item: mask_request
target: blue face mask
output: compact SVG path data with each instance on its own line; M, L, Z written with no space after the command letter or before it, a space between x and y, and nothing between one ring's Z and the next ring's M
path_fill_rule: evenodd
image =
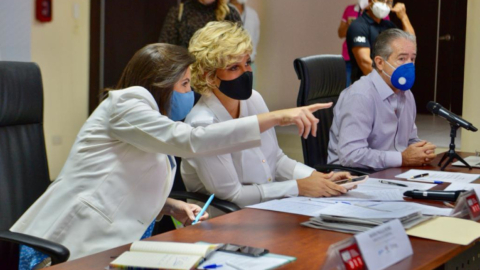
M171 108L170 109L169 118L174 121L179 121L185 119L185 118L192 108L194 104L194 92L190 91L186 93L182 93L175 91L173 91L171 98L170 104Z
M415 81L415 65L412 63L408 63L400 66L395 69L391 76L386 73L386 72L382 70L382 71L386 76L390 77L392 85L396 88L400 90L405 91L410 90L413 85ZM393 68L395 68L389 62L385 60L385 62Z

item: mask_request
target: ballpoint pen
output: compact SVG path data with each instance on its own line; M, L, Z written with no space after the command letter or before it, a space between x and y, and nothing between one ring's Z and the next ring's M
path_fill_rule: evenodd
M223 266L220 264L211 264L209 265L203 266L203 269L215 269Z
M399 183L392 182L383 180L378 181L383 184L395 185L397 186L404 187L408 187L408 185Z
M196 217L192 224L193 225L195 225L198 221L199 219L204 213L213 199L214 198L214 194L211 194L209 198L199 213Z
M424 182L426 182L436 184L442 184L445 182L436 180L430 181L425 181L421 180Z
M422 174L416 175L409 178L410 179L415 179L428 176L430 174L428 173L424 173Z

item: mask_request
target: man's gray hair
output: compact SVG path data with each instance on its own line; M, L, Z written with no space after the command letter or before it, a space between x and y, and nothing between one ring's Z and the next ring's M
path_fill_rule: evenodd
M373 53L374 56L372 64L373 68L377 68L374 59L377 56L379 56L386 60L387 60L393 51L391 44L397 39L402 38L412 41L416 46L416 37L402 30L395 28L386 30L379 34L374 44Z

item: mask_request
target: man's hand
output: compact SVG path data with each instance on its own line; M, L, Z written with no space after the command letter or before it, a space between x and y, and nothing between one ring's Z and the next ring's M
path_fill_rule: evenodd
M315 197L326 197L337 196L345 193L348 191L343 187L338 185L329 180L335 175L332 173L326 175L318 172L313 172L311 176L302 179L298 179L297 182L298 187L300 196Z
M406 12L406 8L404 4L402 3L396 3L394 7L390 10L395 13L397 17L401 20L405 18L407 16Z
M402 166L420 166L425 165L435 158L436 155L434 153L436 146L430 143L425 141L421 141L410 145L402 153Z
M180 222L185 225L190 225L195 219L196 215L198 215L201 210L201 207L195 204L191 204L181 201L169 198L168 198L160 214L169 215L173 217ZM209 214L205 212L200 218L199 222L207 219Z

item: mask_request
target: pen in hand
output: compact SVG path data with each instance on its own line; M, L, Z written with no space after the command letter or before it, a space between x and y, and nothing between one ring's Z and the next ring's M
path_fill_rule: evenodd
M196 217L192 224L192 225L196 225L194 224L198 223L199 219L204 213L210 204L214 197L214 194L211 194L209 198L199 213Z
M378 181L383 184L387 184L392 185L403 187L408 187L408 185L399 183L392 182L383 180Z

